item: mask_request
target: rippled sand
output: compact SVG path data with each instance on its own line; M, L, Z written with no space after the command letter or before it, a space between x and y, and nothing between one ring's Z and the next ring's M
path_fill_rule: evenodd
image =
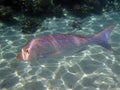
M69 17L67 18L54 18L50 19L50 18L46 19L43 23L43 26L47 26L47 29L41 31L41 26L34 35L24 35L19 32L19 27L18 26L8 27L4 27L0 28L0 90L120 90L120 46L120 13L111 12L109 13L103 13L103 15L99 16L91 16L82 20L78 18ZM21 48L29 39L34 37L40 35L48 33L75 33L85 35L91 35L96 33L102 29L106 26L113 23L117 24L110 36L112 38L110 39L113 49L114 47L114 51L113 53L107 50L102 47L96 45L90 46L88 46L86 50L77 54L67 57L62 57L58 59L43 60L37 61L26 61L16 60L15 58L16 54L20 51ZM76 20L81 22L77 28L73 30L72 25L71 27L71 22Z

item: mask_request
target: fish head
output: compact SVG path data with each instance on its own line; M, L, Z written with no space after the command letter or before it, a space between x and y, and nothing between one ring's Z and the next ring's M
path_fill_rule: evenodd
M31 58L32 51L28 48L24 48L24 46L19 54L18 52L18 56L17 54L16 59L17 59L20 60L18 59L27 60L31 60L32 56Z
M36 47L31 44L27 44L24 46L23 47L21 50L21 52L17 54L16 59L19 60L32 60L36 58L36 50L35 52L36 49L34 48Z

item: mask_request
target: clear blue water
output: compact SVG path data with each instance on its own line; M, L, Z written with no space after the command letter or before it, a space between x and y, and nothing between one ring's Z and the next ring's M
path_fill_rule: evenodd
M120 30L119 32L120 24L120 13L112 12L108 12L110 13L103 13L101 16L93 15L82 20L82 19L74 17L58 18L46 18L42 24L43 27L47 26L46 31L45 29L44 31L42 27L39 28L35 34L24 35L19 32L19 26L15 26L9 27L8 26L2 27L2 23L1 25L0 32L0 90L120 90L120 36ZM112 23L116 23L117 24L110 36L110 42L114 50L114 53L111 52L107 50L102 47L96 45L90 46L87 47L87 49L77 55L74 55L65 57L58 59L52 59L48 61L28 61L16 60L16 55L20 50L23 45L30 39L36 36L37 36L48 33L75 33L88 36L96 33L101 30L106 26L112 24ZM77 28L76 29L72 29L71 22L76 21L81 22Z

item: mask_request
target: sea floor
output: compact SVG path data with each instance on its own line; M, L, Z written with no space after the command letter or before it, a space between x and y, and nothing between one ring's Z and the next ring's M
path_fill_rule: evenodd
M110 12L108 13L104 13L101 15L92 15L84 19L82 19L74 17L55 18L48 18L44 20L44 21L35 34L22 34L19 29L21 27L17 26L5 26L0 28L0 90L120 90L120 36L120 13L114 12ZM110 25L111 24L116 24L116 26L110 35L110 42L114 50L114 52L112 52L101 47L97 45L88 46L86 50L83 51L76 55L69 56L65 56L58 59L54 59L54 58L47 61L38 61L34 60L32 61L16 60L16 55L20 50L25 43L30 39L36 36L52 33L72 33L84 35L89 36L94 34L98 32L108 25ZM77 23L74 27L74 23L78 22Z

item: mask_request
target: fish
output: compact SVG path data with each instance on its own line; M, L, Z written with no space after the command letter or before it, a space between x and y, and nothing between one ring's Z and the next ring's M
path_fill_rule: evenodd
M88 45L95 45L93 44L99 45L111 51L113 51L112 47L111 46L108 41L109 39L110 34L113 29L116 25L114 24L112 24L108 26L99 32L93 35L89 36L84 36L76 34L57 34L59 33L52 34L48 34L39 36L32 39L27 42L22 48L20 52L20 53L17 54L16 59L19 60L42 60L46 59L53 58L61 57L75 54L75 53L83 51Z

